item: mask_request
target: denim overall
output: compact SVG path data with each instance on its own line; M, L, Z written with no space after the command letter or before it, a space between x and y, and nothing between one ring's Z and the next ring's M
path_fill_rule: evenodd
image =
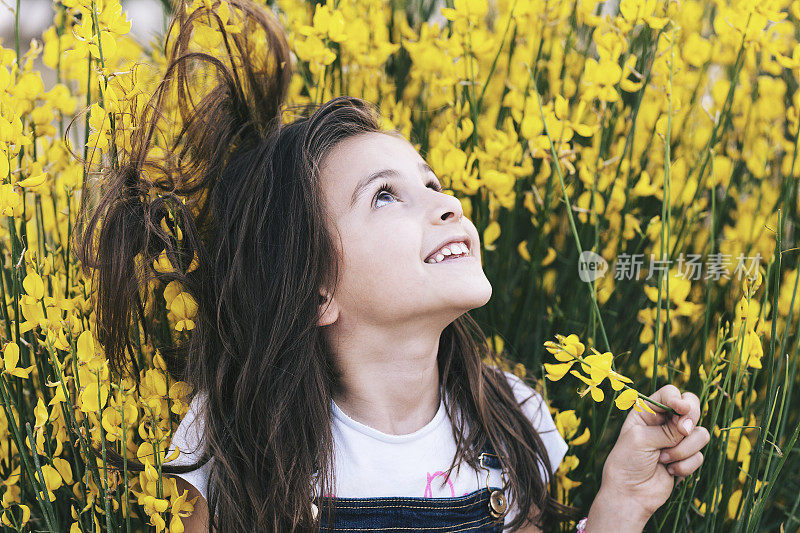
M324 498L322 505L316 495L313 499L315 513L321 513L319 532L376 532L407 533L411 532L448 533L503 533L503 517L507 510L507 501L501 487L489 487L487 482L487 486L462 496L433 498L419 497ZM479 463L487 472L488 483L488 468L501 469L501 464L488 442L479 458ZM325 505L327 500L332 500L334 505L333 516L329 516Z

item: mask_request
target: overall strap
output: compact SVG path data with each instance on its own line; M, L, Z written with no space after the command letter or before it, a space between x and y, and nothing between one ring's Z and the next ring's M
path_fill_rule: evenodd
M486 470L486 489L489 493L489 501L488 506L490 514L493 518L498 518L505 515L508 510L508 504L504 491L507 484L507 477L505 469L503 469L499 457L494 451L488 438L479 455L479 463L480 467ZM501 470L501 477L503 484L503 488L491 488L489 485L489 468Z
M495 452L488 439L483 447L479 456L479 463L482 467L486 468L501 469L502 466L499 457Z

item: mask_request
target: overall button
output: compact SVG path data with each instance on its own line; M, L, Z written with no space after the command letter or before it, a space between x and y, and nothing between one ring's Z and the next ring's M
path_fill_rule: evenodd
M503 492L500 490L495 490L491 492L490 499L490 510L493 517L497 518L504 514L507 508L507 502Z

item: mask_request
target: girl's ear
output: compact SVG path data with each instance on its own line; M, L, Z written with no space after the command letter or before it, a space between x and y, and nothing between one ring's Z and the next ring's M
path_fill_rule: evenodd
M339 311L338 305L329 292L323 291L320 295L319 315L318 326L324 326L332 324L338 319Z

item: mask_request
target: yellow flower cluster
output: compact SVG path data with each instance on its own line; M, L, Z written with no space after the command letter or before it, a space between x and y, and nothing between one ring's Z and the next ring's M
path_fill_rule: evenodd
M625 389L615 400L615 405L622 410L626 410L632 407L639 412L647 411L655 413L642 399L648 399L626 383L632 383L631 379L620 374L612 369L613 355L609 352L600 353L591 346L591 355L583 356L586 347L575 334L565 336L557 334L556 338L558 342L550 341L545 342L546 348L560 363L545 363L546 377L551 380L555 381L559 380L568 372L584 382L588 386L578 393L582 397L591 392L592 399L598 402L602 402L604 398L604 393L600 386L606 378L610 382L613 390L618 391ZM575 363L579 363L579 367L583 372L572 368Z
M621 358L586 347L575 334L546 342L545 375L554 382L569 373L585 385L579 393L603 402L609 386L616 394L613 409L651 409L632 381L661 380L702 393L703 414L715 436L703 467L720 465L667 507L658 523L679 524L713 514L724 501L728 509L713 531L744 520L752 530L769 523L800 524L788 518L797 497L771 475L787 476L796 486L798 466L790 438L800 419L790 408L800 377L796 370L800 274L793 257L800 171L800 46L797 42L800 0L623 0L613 4L596 0L458 0L431 12L424 5L370 0L329 0L320 3L278 0L272 7L286 29L295 64L288 97L290 104L319 103L344 93L377 103L386 126L407 136L480 231L484 265L497 297L474 313L491 325L493 348L503 353L503 340L535 361L549 333L589 323L587 338L629 342L639 358ZM146 313L165 317L166 325L152 336L133 331L140 384L112 380L96 328L91 279L85 279L70 252L76 214L82 199L93 201L102 174L130 144L134 121L164 69L163 36L143 45L129 34L133 22L118 0L64 0L54 4L54 18L40 38L13 48L0 46L0 215L1 273L0 473L3 525L15 530L90 531L118 529L176 531L193 505L162 472L172 432L186 410L187 385L171 381L157 346L183 343L196 327L197 304L178 282L149 284ZM591 496L593 457L604 454L604 429L590 413L605 406L574 401L574 396L555 389L551 408L559 431L574 449L557 470L562 501L584 501ZM647 280L607 274L591 283L593 300L575 286L574 238L612 265L624 254L642 254ZM734 272L688 278L675 264L681 255L729 262L732 271L739 256L784 257L752 271L741 296ZM192 49L223 55L222 35L215 19L197 24ZM189 10L212 7L227 33L246 31L237 12L218 0L190 0ZM184 265L165 251L151 266L157 272L192 271L197 258ZM170 138L182 125L168 121L160 126L152 157L166 156ZM103 457L103 446L146 465L140 473ZM169 214L160 225L180 244L184 235ZM768 278L766 298L754 297L763 270ZM653 257L672 260L668 267L648 264ZM522 363L506 368L524 376Z

